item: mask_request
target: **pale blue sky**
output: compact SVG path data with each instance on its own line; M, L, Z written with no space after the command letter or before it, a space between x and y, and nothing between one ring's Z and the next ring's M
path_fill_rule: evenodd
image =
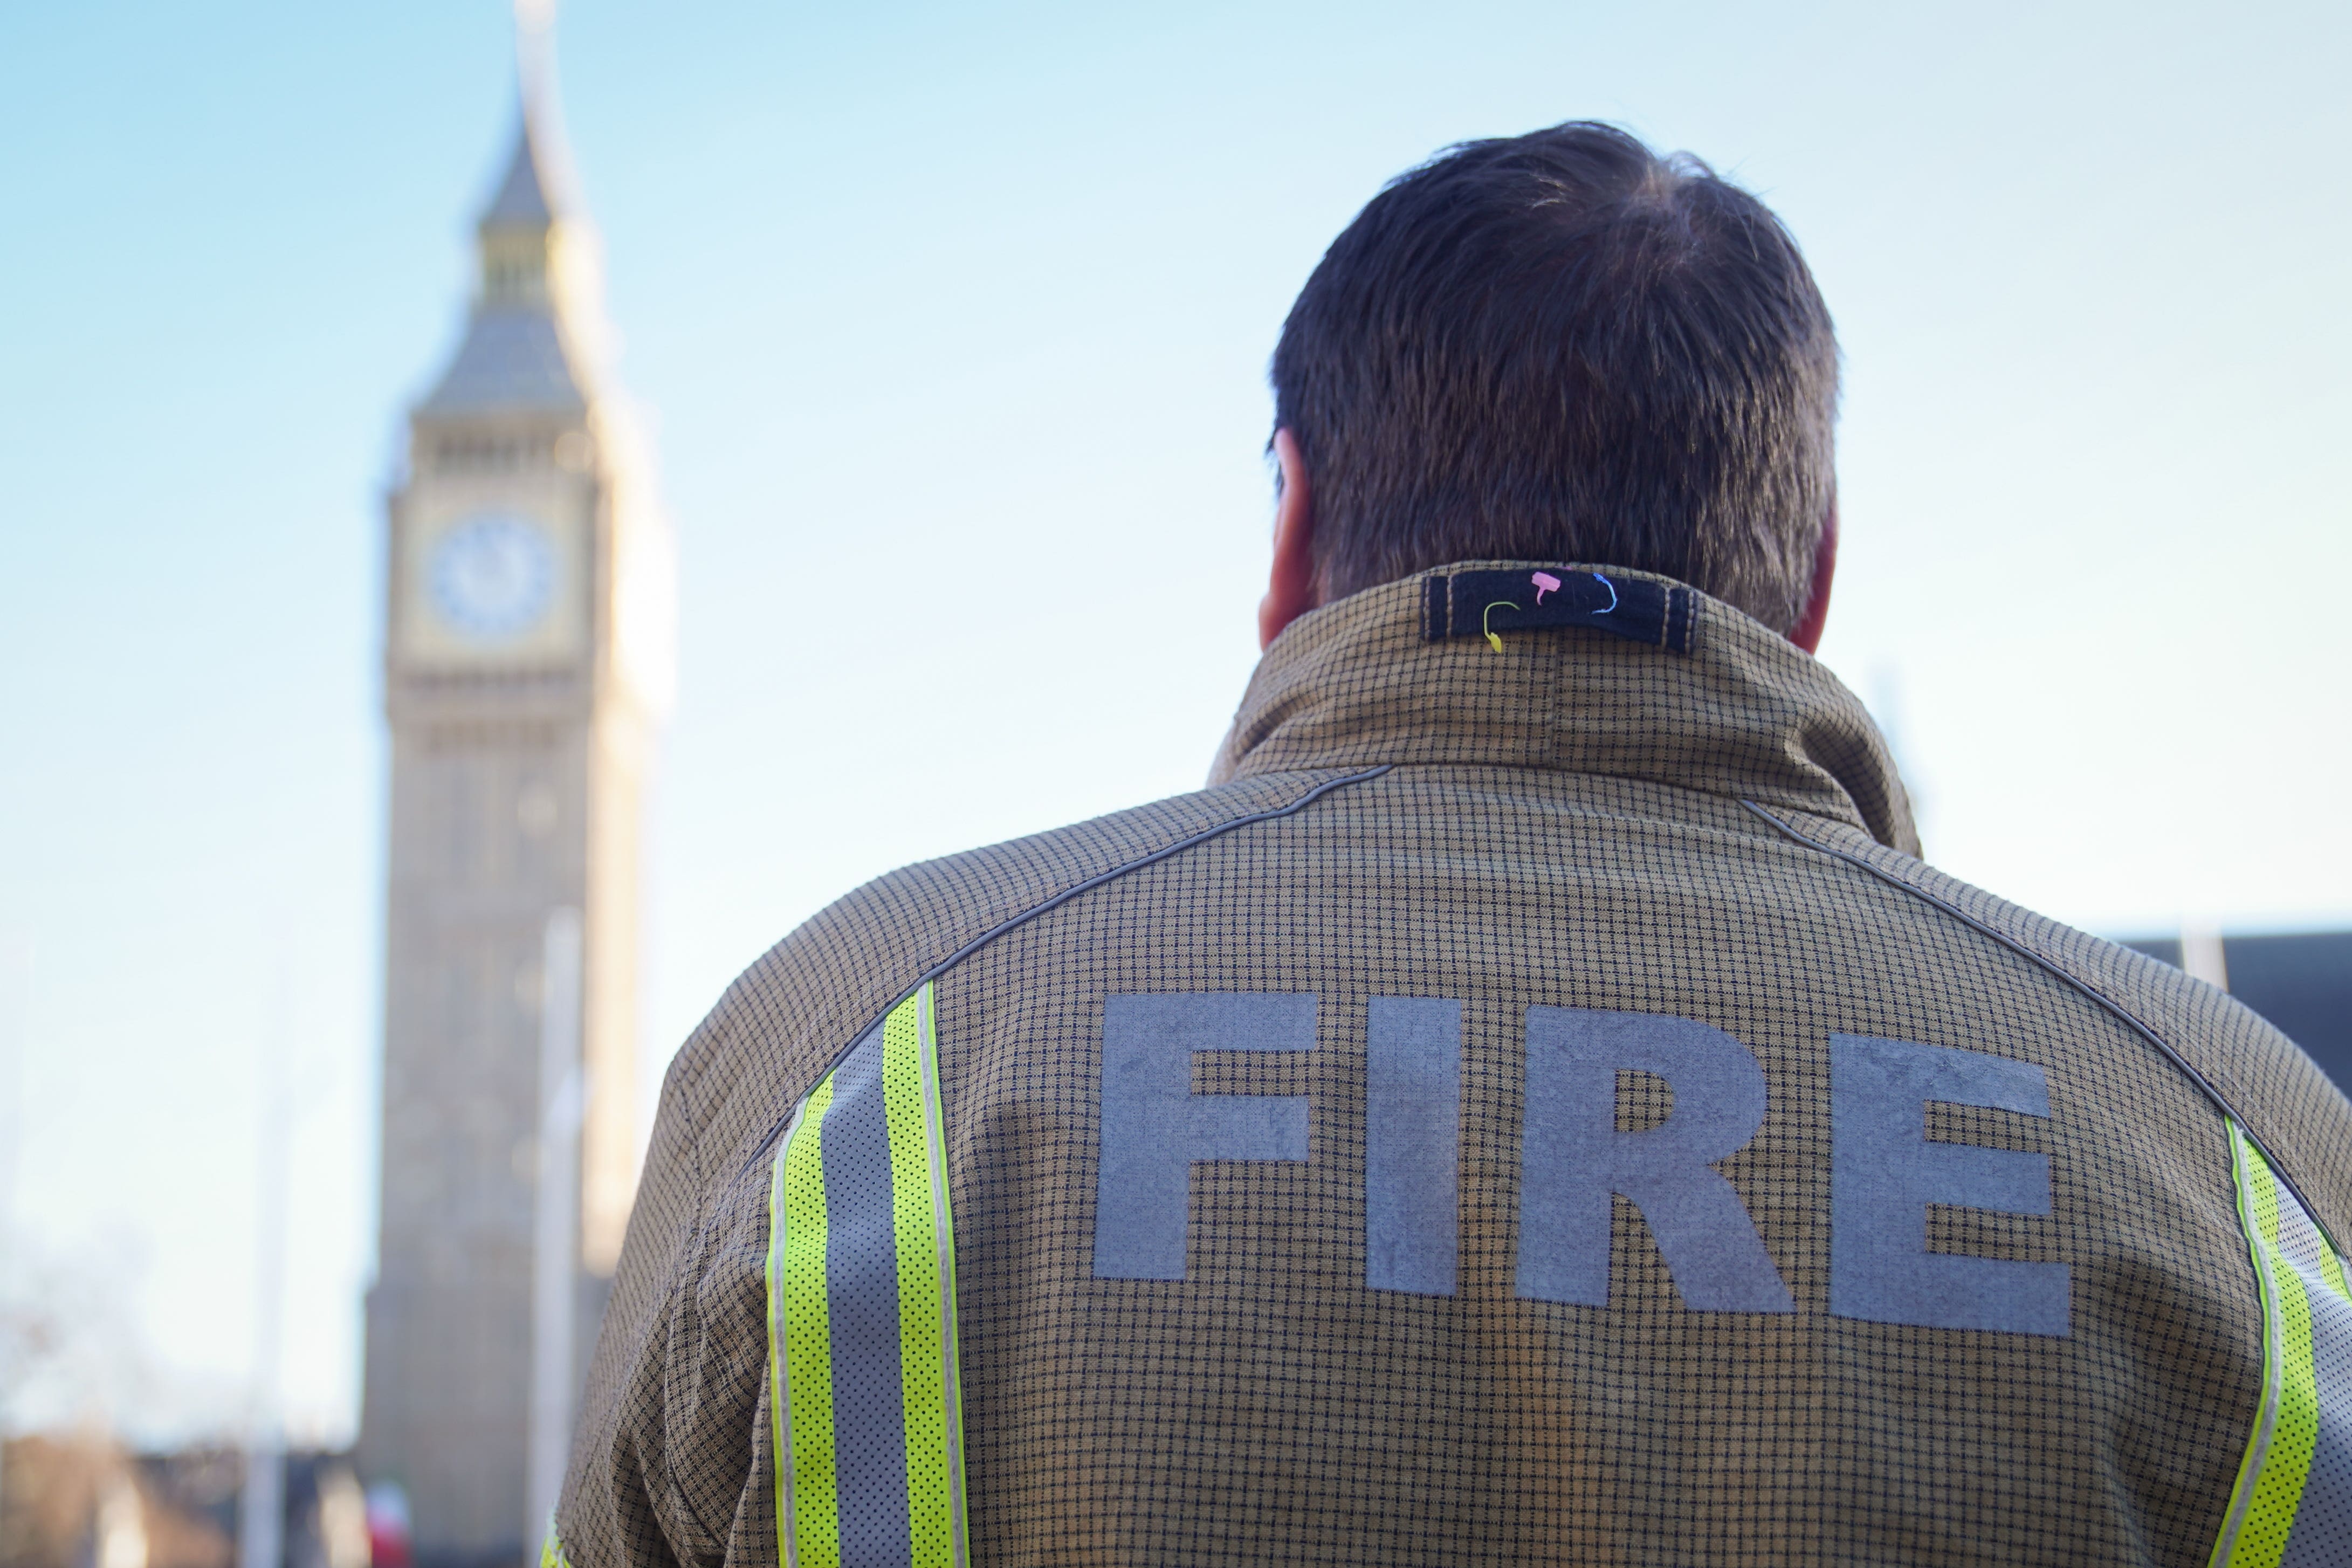
M663 1057L740 967L832 896L891 866L1197 785L1248 671L1267 521L1264 364L1286 306L1325 244L1381 181L1454 140L1595 116L1706 156L1766 196L1806 247L1845 345L1844 563L1824 658L1898 724L1935 859L1961 876L2096 931L2352 921L2352 814L2344 810L2347 468L2352 14L2336 5L1381 5L636 6L578 0L562 14L558 50L575 161L601 229L626 384L652 411L682 552L681 687L653 818L648 1037ZM302 1114L287 1370L297 1426L329 1436L349 1430L372 1214L383 751L375 679L381 510L402 408L452 345L466 288L467 233L512 123L508 15L494 0L394 5L10 6L0 20L0 1045L17 1056L11 1275L39 1268L115 1299L144 1363L79 1391L162 1433L226 1417L250 1361L254 1084L273 1028L297 1061ZM925 616L880 616L827 586L883 572L929 585Z

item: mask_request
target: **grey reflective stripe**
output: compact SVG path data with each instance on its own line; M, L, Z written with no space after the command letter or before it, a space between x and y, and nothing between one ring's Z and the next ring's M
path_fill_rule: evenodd
M831 1330L840 1542L845 1564L904 1564L910 1561L895 1213L888 1129L882 1081L883 1028L878 1025L851 1050L835 1073L834 1099L824 1118L822 1143L828 1226L826 1276Z
M1461 1004L1454 999L1375 997L1370 999L1367 1043L1366 1212L1368 1288L1447 1296L1455 1294L1458 1276Z
M2312 1568L2352 1561L2352 1303L2319 1279L2314 1267L2307 1288L2319 1428L2309 1469L2282 1562L2284 1568ZM2282 1203L2283 1212L2294 1201L2289 1197Z

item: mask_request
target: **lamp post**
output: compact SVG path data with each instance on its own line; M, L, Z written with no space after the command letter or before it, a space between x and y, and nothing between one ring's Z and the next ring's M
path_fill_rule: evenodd
M542 952L538 1133L534 1206L531 1353L527 1460L525 1558L549 1528L563 1479L572 1413L579 1222L579 1139L583 1105L581 1031L582 1026L583 921L579 910L566 907L552 910L546 922Z
M285 1455L280 1406L287 1203L292 1110L286 1068L287 980L282 963L271 1016L258 1056L254 1335L251 1404L238 1510L237 1568L282 1568Z

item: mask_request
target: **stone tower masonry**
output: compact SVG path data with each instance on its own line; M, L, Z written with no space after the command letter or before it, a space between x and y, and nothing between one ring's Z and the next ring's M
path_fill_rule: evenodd
M360 1468L365 1478L397 1481L408 1493L420 1568L515 1563L538 1544L524 1538L541 1070L541 954L551 915L577 910L583 926L579 1037L585 1091L580 1112L573 1342L583 1365L632 1200L636 1172L635 1042L641 803L671 649L668 536L651 489L647 464L604 369L593 238L564 180L550 92L527 89L509 162L478 228L478 279L463 339L444 376L410 415L406 470L389 500L384 693L392 742L378 1276L368 1296Z

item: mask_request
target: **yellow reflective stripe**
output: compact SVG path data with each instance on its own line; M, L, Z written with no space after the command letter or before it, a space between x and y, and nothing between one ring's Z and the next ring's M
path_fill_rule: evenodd
M2319 1240L2322 1273L2326 1283L2340 1297L2352 1300L2352 1288L2348 1288L2342 1260L2335 1252L2323 1234Z
M2318 1409L2312 1352L2310 1309L2300 1276L2279 1250L2279 1188L2260 1152L2241 1136L2263 1247L2261 1259L2272 1280L2277 1329L2278 1402L2270 1446L2256 1482L2237 1562L2253 1568L2273 1568L2283 1556L2307 1476L2317 1436Z
M826 1267L827 1217L821 1152L821 1124L835 1090L830 1073L811 1094L778 1155L775 1187L782 1226L771 1226L772 1287L781 1297L782 1346L772 1345L772 1362L784 1416L777 1425L783 1439L776 1449L779 1542L785 1568L841 1568Z
M936 1202L930 1112L935 1097L928 1091L926 1009L929 986L894 1008L884 1025L882 1073L888 1133L899 1304L900 1345L909 1529L913 1568L951 1568L956 1562L958 1488L950 1468L957 1454L950 1439L942 1305L944 1300L940 1228L945 1205Z
M790 1527L791 1490L788 1480L789 1447L786 1426L789 1393L784 1363L787 1334L782 1315L785 1297L782 1272L785 1156L800 1121L798 1113L787 1126L772 1165L769 1203L769 1243L763 1274L768 1345L768 1384L772 1475L780 1568L789 1568L794 1561Z
M2228 1568L2251 1559L2241 1555L2242 1538L2275 1424L2279 1374L2276 1292L2264 1255L2260 1219L2253 1206L2249 1161L2256 1157L2232 1121L2226 1123L2231 1160L2231 1188L2242 1232L2247 1238L2263 1322L2263 1377L2253 1424L2210 1563L2211 1568Z
M2301 1277L2279 1248L2281 1190L2259 1152L2232 1122L2230 1131L2240 1217L2249 1243L2263 1310L2264 1334L2263 1397L2213 1557L2214 1568L2276 1568L2284 1556L2309 1473L2318 1435L2319 1414L2309 1301Z
M940 1282L939 1319L940 1323L942 1394L950 1500L954 1568L966 1568L970 1556L963 1458L964 1450L961 1392L957 1280L951 1198L944 1134L944 1113L939 1078L935 989L927 984L919 993L927 1156L933 1203Z
M2279 1193L2275 1180L2259 1151L2233 1127L2232 1131L2242 1152L2242 1168L2252 1196L2252 1207L2258 1240L2267 1249L2274 1251L2280 1244Z
M551 1517L543 1539L540 1561L540 1568L572 1568L558 1535Z
M2310 1306L2302 1278L2283 1257L2273 1251L2270 1263L2279 1297L2284 1362L2279 1410L2269 1457L2256 1489L2249 1522L2258 1529L2275 1530L2278 1554L2246 1560L2269 1568L2283 1555L2304 1491L2318 1437L2319 1408L2313 1352Z
M927 984L860 1039L809 1096L786 1129L776 1154L771 1185L768 1271L772 1442L775 1458L773 1489L782 1568L842 1568L843 1553L876 1523L872 1463L903 1446L909 1568L965 1568L968 1563L951 1212L938 1069L933 988ZM899 1396L896 1411L856 1412L858 1421L888 1421L889 1442L877 1450L877 1429L842 1426L835 1404L835 1352L830 1308L837 1274L860 1291L887 1267L896 1276ZM853 1190L827 1194L823 1131L828 1110L868 1117L877 1088L887 1145L890 1253L867 1251L879 1228L880 1168L856 1176ZM845 1340L843 1355L889 1354L886 1337L866 1351ZM845 1069L856 1099L835 1103L839 1074ZM854 1497L842 1496L844 1452L848 1454ZM846 1503L853 1530L845 1542L841 1510ZM848 1153L845 1144L834 1150L836 1167Z

